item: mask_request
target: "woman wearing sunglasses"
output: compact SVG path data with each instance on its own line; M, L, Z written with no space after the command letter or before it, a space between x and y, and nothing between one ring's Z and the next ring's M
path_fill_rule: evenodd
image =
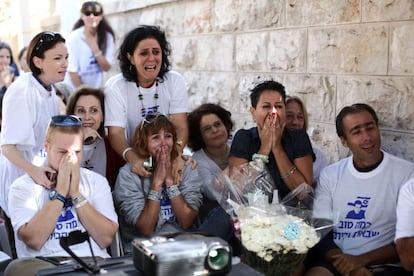
M100 88L103 84L103 72L109 71L114 61L114 32L104 16L103 12L103 8L101 4L95 1L88 1L83 3L81 10L81 17L75 24L71 33L68 38L67 44L69 53L69 62L68 73L66 77L65 82L73 86L73 90L83 84L96 88Z
M187 141L188 134L187 113L188 96L183 77L177 72L170 70L171 64L169 58L171 51L170 46L163 31L159 27L143 25L131 30L125 37L120 48L118 57L122 73L112 77L106 84L105 93L105 124L108 128L109 139L115 151L129 163L133 172L145 177L150 177L150 172L143 167L144 158L131 148L131 142L135 128L146 115L159 112L168 116L178 131L177 146L180 156ZM181 172L182 168L177 167L176 171ZM179 159L175 164L181 163Z
M132 144L133 149L141 156L153 161L152 165L147 161L147 169L152 170L153 174L149 177L141 177L131 171L131 164L127 164L121 168L116 181L114 192L115 201L119 211L119 217L124 248L126 252L131 252L131 240L137 236L150 236L154 234L169 233L189 230L193 225L198 214L198 209L202 202L202 195L200 189L200 182L198 171L192 169L190 165L185 167L182 182L178 184L174 180L172 163L179 154L175 146L177 138L175 127L165 115L148 115L136 129Z
M43 32L36 35L29 44L27 58L31 73L23 74L12 83L8 89L3 100L3 112L1 138L1 145L2 155L0 159L0 207L7 212L7 198L9 187L14 180L26 172L38 183L49 189L55 183L47 178L47 173L52 173L53 169L47 166L43 166L46 157L44 145L46 130L51 117L58 114L58 100L52 84L63 81L66 71L68 54L64 39L60 34L51 32Z

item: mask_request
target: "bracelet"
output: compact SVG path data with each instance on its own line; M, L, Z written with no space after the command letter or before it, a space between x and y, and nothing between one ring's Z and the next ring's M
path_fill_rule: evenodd
M177 185L171 185L171 186L167 188L167 194L170 199L174 198L175 197L180 195L181 193Z
M296 171L297 168L294 164L293 166L286 175L282 176L281 175L281 179L285 179L289 177Z
M128 148L124 149L123 153L122 151L122 156L125 161L128 162L126 158L127 151L128 152L132 150L134 149L131 147L126 147Z
M256 160L259 159L266 163L270 162L269 161L269 159L268 155L261 154L255 153L252 156L252 160Z
M150 190L148 194L147 199L155 201L158 201L159 203L161 196L161 192L156 191L154 190Z
M75 207L76 209L81 207L85 205L87 203L87 199L81 194L79 196L73 199L72 198L72 203Z
M96 53L94 53L94 57L96 58L102 55L102 51L100 50Z

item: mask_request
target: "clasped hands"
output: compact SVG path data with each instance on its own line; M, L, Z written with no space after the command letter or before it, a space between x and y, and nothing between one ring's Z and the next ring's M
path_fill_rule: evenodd
M261 148L260 152L264 154L268 154L273 151L281 147L281 140L282 136L285 126L285 122L281 122L280 118L276 112L272 112L267 115L262 125L258 125L259 136L261 141Z
M74 151L69 151L63 155L59 163L59 168L58 173L49 167L43 167L46 169L44 174L48 179L50 183L48 186L44 185L46 188L51 189L55 188L57 192L58 192L66 197L75 198L80 195L79 189L80 175L80 161Z

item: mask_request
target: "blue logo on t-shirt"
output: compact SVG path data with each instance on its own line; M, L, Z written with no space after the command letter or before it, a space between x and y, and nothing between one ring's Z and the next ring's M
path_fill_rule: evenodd
M354 207L353 210L349 211L346 216L346 218L353 219L364 219L365 217L365 210L368 206L368 205L370 198L368 197L357 197L357 199L353 202L348 202L347 204Z

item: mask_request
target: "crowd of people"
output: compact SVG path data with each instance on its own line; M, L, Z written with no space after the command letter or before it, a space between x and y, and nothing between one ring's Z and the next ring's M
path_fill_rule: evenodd
M115 59L115 34L105 17L101 3L89 1L82 4L80 16L67 40L58 33L45 31L37 34L19 54L20 73L14 62L10 47L6 43L0 42L1 128L0 185L0 206L10 231L10 242L15 248L15 255L7 261L5 275L22 275L53 266L48 260L36 256L70 258L59 244L59 239L76 230L87 231L91 238L93 253L103 258L111 257L107 250L116 233L120 233L125 254L131 254L131 242L135 237L180 232L200 232L219 237L229 242L235 256L243 254L231 217L217 200L212 183L223 171L237 168L255 160L263 161L280 199L304 183L315 189L314 215L320 217L338 214L338 223L311 251L295 273L302 275L409 275L414 268L414 227L410 220L414 213L414 164L381 150L379 119L371 106L359 103L344 107L336 117L337 134L344 147L348 147L352 155L330 165L320 148L313 146L307 132L309 123L305 104L300 98L288 96L282 84L272 80L258 81L250 91L250 112L257 126L235 131L231 111L216 103L204 103L189 111L188 96L183 76L171 68L171 48L163 30L159 26L141 25L128 32L122 40L118 53L119 73L104 82L103 73L111 68ZM92 256L89 247L79 244L73 251L80 257ZM184 148L189 148L190 156L185 153Z

